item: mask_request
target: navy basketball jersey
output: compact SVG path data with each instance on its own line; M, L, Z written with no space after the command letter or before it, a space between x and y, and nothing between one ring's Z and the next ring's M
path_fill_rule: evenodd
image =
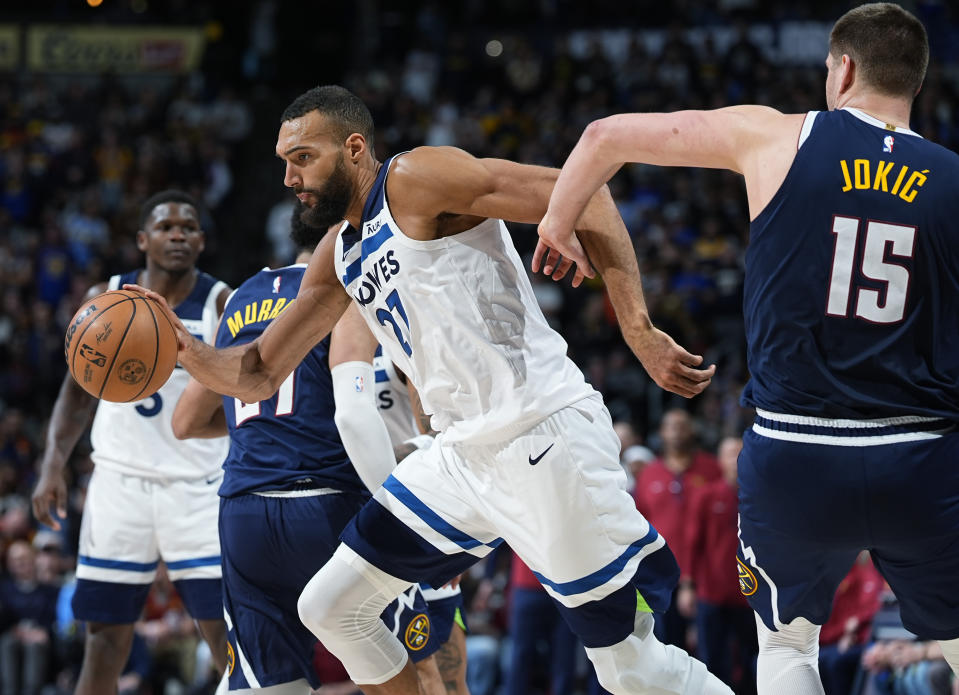
M255 492L325 487L348 492L362 492L366 490L346 454L333 419L335 408L331 376L328 361L329 340L328 336L317 344L271 397L258 403L247 404L230 397L224 397L224 405L231 443L224 467L225 473L219 495L226 497ZM215 342L217 348L245 344L255 339L296 297L306 266L299 264L274 270L264 269L243 283L228 299Z
M881 418L904 415L959 418L959 156L909 131L889 125L857 110L809 113L802 128L797 155L779 191L752 223L747 252L744 305L750 378L743 394L743 403L770 411L828 418Z

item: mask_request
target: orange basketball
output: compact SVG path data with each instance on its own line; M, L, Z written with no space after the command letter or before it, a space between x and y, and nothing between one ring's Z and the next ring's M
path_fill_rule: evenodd
M173 326L158 304L153 300L131 291L117 290L103 293L85 302L70 321L65 337L65 357L72 376L82 388L95 397L114 402L136 401L151 396L167 381L177 362L178 343Z

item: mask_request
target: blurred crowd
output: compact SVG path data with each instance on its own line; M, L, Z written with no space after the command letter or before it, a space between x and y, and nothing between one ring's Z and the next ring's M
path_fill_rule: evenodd
M69 514L62 533L37 528L28 507L45 428L65 370L62 348L63 329L90 285L143 263L134 242L139 204L152 193L171 186L186 190L202 201L207 243L201 265L236 286L250 266L289 262L293 250L286 239L289 201L280 188L281 175L254 200L236 193L243 179L254 175L240 163L268 159L285 94L263 94L263 82L271 77L270 43L262 38L235 84L204 72L165 81L130 82L109 75L70 80L0 73L0 666L0 695L69 692L79 663L81 627L71 619L69 600L85 484L91 469L88 443L82 442L69 463ZM719 577L710 557L735 532L735 452L752 415L737 404L747 376L741 318L742 256L748 237L748 213L741 179L729 172L625 168L610 184L635 246L653 321L683 345L719 367L711 388L689 403L657 389L623 343L600 280L577 290L534 277L534 289L547 318L569 340L570 354L603 393L623 441L623 459L638 505L669 541L682 565L683 581L671 611L657 626L664 638L693 650L747 694L755 648L751 618L733 572ZM823 108L824 71L819 65L784 63L756 38L756 24L719 15L714 21L728 24L722 43L708 33L693 37L678 24L662 24L654 41L619 37L616 51L600 32L545 31L499 32L496 39L477 42L475 32L445 23L437 3L414 15L404 41L384 41L339 80L367 101L378 127L374 146L380 159L421 144L459 146L475 154L559 166L589 121L615 112L715 107L752 101L790 112ZM518 559L505 550L467 577L473 694L598 692L584 657ZM825 672L837 674L827 694L846 695L855 684L871 692L928 695L950 692L949 675L933 645L920 644L893 627L877 642L872 617L892 613L880 580L865 557L839 590L836 625L823 632ZM159 579L151 596L123 687L130 693L205 692L210 668L170 583ZM952 149L959 149L959 50L940 41L913 115L912 129ZM528 256L536 241L533 227L511 225L518 249ZM959 19L945 12L935 34L955 37ZM246 245L269 249L265 258L230 258ZM268 119L256 119L254 98L271 106ZM225 220L254 220L247 225L224 230Z

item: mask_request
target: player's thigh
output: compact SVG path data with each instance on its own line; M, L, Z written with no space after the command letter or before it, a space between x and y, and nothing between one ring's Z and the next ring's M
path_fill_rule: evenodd
M332 555L343 527L362 505L365 496L340 493L307 497L271 497L252 494L221 500L220 529L223 581L223 602L233 667L228 668L232 688L263 687L305 678L314 687L319 687L312 666L313 648L317 638L298 620L297 599L304 586Z
M442 445L440 436L430 448L416 451L401 462L370 501L350 523L342 537L345 544L377 568L397 578L441 587L490 552L502 540L482 512L483 498L491 492L471 469L473 462L465 462L453 447Z
M529 566L560 608L569 624L588 646L607 646L623 639L633 631L636 609L665 611L678 577L678 567L663 538L636 509L634 501L626 489L626 476L619 462L619 442L606 409L597 396L561 410L496 454L496 491L487 497L487 513L494 521L504 539Z
M200 620L216 620L222 617L220 550L217 523L219 500L217 493L218 479L210 483L203 478L196 480L175 480L156 485L153 503L154 521L160 555L166 566L168 573L191 616Z
M739 528L740 544L737 560L741 590L768 627L774 630L800 616L819 626L828 619L836 589L851 567L860 549L866 546L868 537L866 506L862 492L863 468L858 448L787 442L758 435L750 430L745 433L743 450L739 457L740 511Z
M904 626L924 639L950 640L959 637L959 604L955 600L955 580L959 575L959 468L955 465L959 457L959 434L950 434L939 438L884 447L884 451L870 471L869 488L875 491L871 516L875 539L871 546L873 560L898 597Z
M152 509L154 482L147 479L120 474L99 466L91 476L82 516L77 569L77 589L72 600L77 619L106 623L131 623L137 621L150 585L155 577L159 557Z

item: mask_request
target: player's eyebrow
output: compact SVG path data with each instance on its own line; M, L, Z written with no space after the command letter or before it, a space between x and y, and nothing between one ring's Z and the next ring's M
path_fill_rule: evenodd
M284 152L282 155L278 154L276 156L281 159L286 156L288 156L294 152L301 149L310 149L309 145L295 145Z

